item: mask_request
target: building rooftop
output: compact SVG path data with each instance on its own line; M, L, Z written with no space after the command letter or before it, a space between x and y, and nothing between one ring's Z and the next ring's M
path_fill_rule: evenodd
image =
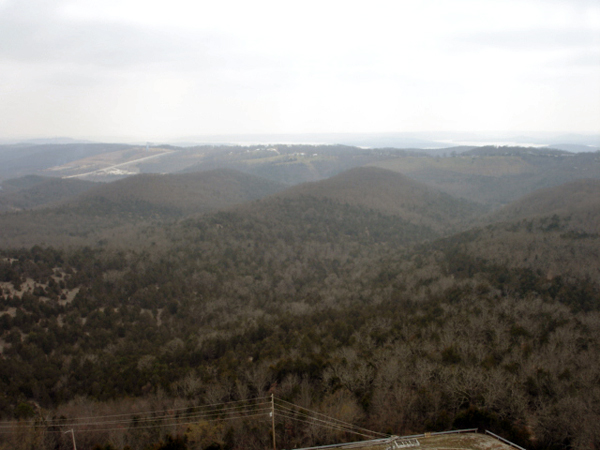
M414 450L515 450L519 447L513 447L490 435L468 432L470 433L432 434L427 434L418 436L400 437L394 441L386 439L386 440L367 441L319 447L312 447L316 450L318 449L327 450L347 449L362 450Z

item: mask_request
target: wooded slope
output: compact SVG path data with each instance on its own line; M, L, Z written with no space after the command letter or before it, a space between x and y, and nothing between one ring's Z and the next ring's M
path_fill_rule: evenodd
M94 187L96 183L74 179L65 179L35 176L31 175L22 178L6 180L1 184L0 197L0 213L10 211L16 211L37 208L51 205L66 201L83 193Z
M87 445L106 444L140 450L153 446L173 430L164 427L142 434L135 426L135 411L139 404L152 402L157 410L254 398L275 392L278 397L368 428L399 435L472 426L486 428L530 449L595 448L600 444L600 332L599 235L590 231L600 214L594 183L582 182L560 187L551 193L566 200L552 202L544 190L505 211L503 220L450 235L439 223L457 221L456 212L467 215L471 207L396 174L371 168L354 170L330 180L302 186L240 205L150 226L130 227L128 233L97 247L56 249L39 246L28 249L3 251L0 260L0 347L0 415L16 419L36 416L36 403L51 415L80 416L101 407L106 414L130 411L123 430L90 435ZM268 423L230 422L204 424L205 435L181 430L196 447L263 448L269 445ZM317 430L301 422L283 419L276 431L281 446L288 448L331 443L349 436ZM16 443L0 435L7 447Z

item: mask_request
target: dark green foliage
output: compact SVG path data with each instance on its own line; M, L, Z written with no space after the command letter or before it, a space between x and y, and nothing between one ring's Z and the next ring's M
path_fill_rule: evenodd
M14 417L17 419L29 419L35 416L35 412L32 406L26 403L19 403L15 409L14 413Z

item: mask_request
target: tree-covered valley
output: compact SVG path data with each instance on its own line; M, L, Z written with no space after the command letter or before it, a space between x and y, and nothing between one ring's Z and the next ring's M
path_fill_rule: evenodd
M214 449L266 448L270 445L269 420L227 420L227 413L193 425L136 427L140 413L259 399L269 395L368 429L398 435L472 427L490 430L528 449L600 448L600 192L594 153L582 177L574 175L570 156L547 154L548 171L523 160L541 158L540 154L480 154L429 159L429 168L413 154L378 156L353 169L292 186L230 169L167 175L140 175L86 189L50 202L0 214L0 417L0 448L71 448L66 426L79 418L120 414L127 420L122 430L75 426L78 448L137 449L179 448ZM275 430L281 449L357 439L289 419L279 419ZM476 167L488 169L484 158L492 158L504 173L476 173ZM441 166L455 177L430 182ZM486 176L498 191L479 189ZM14 188L11 199L29 198ZM547 181L560 172L562 184ZM278 177L294 169L279 167Z

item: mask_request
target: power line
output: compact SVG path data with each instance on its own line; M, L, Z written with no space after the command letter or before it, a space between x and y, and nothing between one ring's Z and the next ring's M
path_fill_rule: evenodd
M346 427L338 425L334 422L320 419L312 417L300 418L296 416L289 414L289 412L284 411L279 414L287 419L294 420L300 422L327 428L333 429L337 431L341 431L363 436L361 437L372 438L377 435L372 432L368 434L358 431L350 427Z
M195 409L208 408L228 405L228 406L250 402L263 403L270 403L270 397L259 397L251 400L241 400L225 402L194 406L190 406L182 408L174 408L169 410L174 412L181 411L187 411ZM162 410L146 411L141 411L126 413L106 415L88 416L75 418L74 420L87 420L85 419L97 420L105 418L120 417L130 417L134 415L147 415L161 413L165 413L164 407ZM22 421L22 423L29 423L33 424L38 423L38 419L32 419L27 421ZM60 421L62 419L51 419L49 423ZM0 427L2 427L3 423L0 423Z
M209 422L217 422L247 419L257 419L261 417L270 417L273 424L275 420L280 418L356 435L370 439L377 436L390 437L390 435L370 430L286 401L272 396L246 400L242 400L166 410L142 411L118 414L78 417L70 419L54 419L46 421L35 420L7 423L0 423L0 434L12 433L15 429L24 425L34 429L43 429L47 432L61 433L61 430L49 430L48 428L70 427L79 433L117 431L129 432L141 429L168 427L182 427L196 424L200 421Z
M310 425L316 425L322 428L328 428L334 430L353 434L370 439L372 439L374 435L369 435L348 429L338 427L329 423L312 418L309 418L309 420L306 420L291 416L289 416L284 413L283 412L282 416L290 420L296 421ZM324 423L315 423L315 421L322 422Z
M185 426L198 424L199 420L189 421L179 421L176 420L157 424L137 425L133 424L127 427L96 428L106 425L116 425L113 423L107 422L80 424L68 424L65 426L72 426L76 427L87 426L87 427L94 426L94 428L76 428L76 431L80 433L90 432L113 431L134 431L140 429L145 429L166 427L175 426ZM243 414L220 418L204 419L203 422L217 422L250 418L262 416L267 417L272 409L266 408L252 414ZM60 433L60 430L43 430L46 432ZM43 429L48 428L45 426L32 427L38 429ZM12 431L0 431L0 434L12 433Z
M384 437L390 437L391 435L374 431L337 419L307 408L300 406L294 404L278 398L276 398L276 401L283 403L291 406L277 405L281 408L286 408L291 411L296 412L291 407L307 411L312 414L322 417L326 420L334 422L357 429L370 433L374 435L378 435Z
M42 422L38 419L21 422L35 427L88 425L96 423L128 423L132 420L136 422L150 421L154 421L166 418L176 417L178 412L184 412L182 418L199 417L206 415L212 415L238 411L240 408L245 409L256 407L262 407L271 403L266 397L257 399L220 403L184 408L178 408L165 411L165 409L145 412L137 412L109 415L78 417L71 419L55 419L47 420ZM0 423L0 429L15 426L11 424ZM206 409L208 408L218 408L211 411L192 411L198 409ZM117 420L104 420L111 418L118 418L121 417L127 417L127 419ZM160 413L164 415L151 415Z
M174 411L166 414L152 416L147 413L138 413L101 416L90 416L82 418L74 418L70 420L30 421L19 423L34 428L63 427L94 427L112 425L127 424L132 428L153 427L165 426L165 421L172 424L183 423L193 423L191 419L211 421L246 417L250 415L267 414L271 410L269 401L256 402L252 400L243 405L241 401L206 406L226 405L212 410L189 412L189 408L178 408L178 412L187 411L183 414L176 414ZM15 428L15 423L6 424L0 424L0 433L5 433ZM128 416L127 420L119 417ZM116 418L113 420L106 420L112 417Z

